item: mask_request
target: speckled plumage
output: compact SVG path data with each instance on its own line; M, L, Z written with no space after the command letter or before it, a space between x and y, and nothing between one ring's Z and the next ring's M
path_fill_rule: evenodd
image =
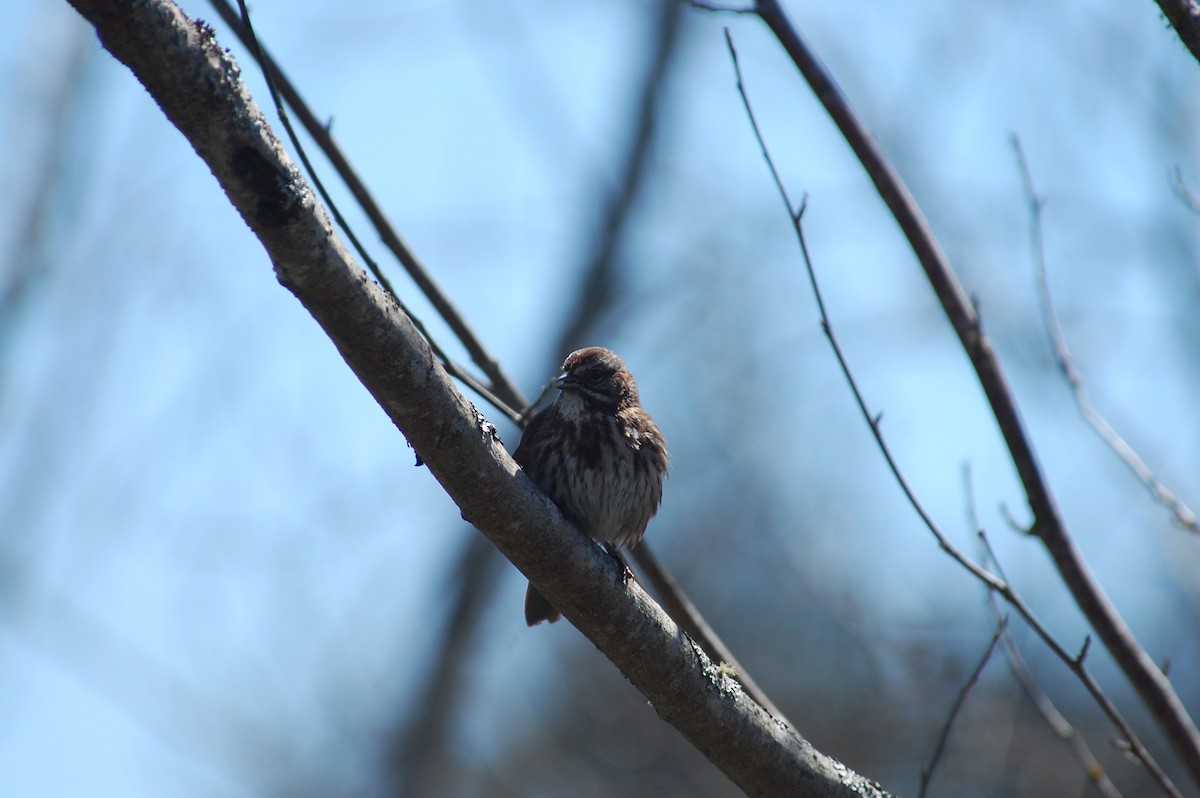
M665 440L650 416L641 407L636 383L621 359L609 350L592 346L569 355L555 384L561 392L554 402L531 419L513 457L557 506L566 518L597 541L618 548L636 545L662 501L662 481L669 467ZM531 626L543 620L556 621L559 613L531 585L526 596L526 620Z

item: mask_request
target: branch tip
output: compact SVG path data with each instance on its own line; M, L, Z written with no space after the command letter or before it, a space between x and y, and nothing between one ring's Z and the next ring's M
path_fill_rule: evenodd
M1092 641L1092 637L1090 634L1085 637L1080 651L1076 657L1075 662L1078 667L1082 667L1084 664L1088 655Z

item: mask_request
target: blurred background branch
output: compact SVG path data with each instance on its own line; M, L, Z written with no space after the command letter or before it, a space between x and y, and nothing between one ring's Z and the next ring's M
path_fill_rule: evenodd
M1046 328L1059 370L1072 391L1079 409L1085 420L1112 451L1149 490L1152 496L1172 512L1177 522L1185 529L1193 533L1200 532L1195 514L1185 502L1163 484L1137 453L1095 408L1064 337L1051 295L1043 241L1042 218L1045 200L1037 194L1031 172L1018 138L1014 134L1012 141L1017 160L1029 213L1031 246Z

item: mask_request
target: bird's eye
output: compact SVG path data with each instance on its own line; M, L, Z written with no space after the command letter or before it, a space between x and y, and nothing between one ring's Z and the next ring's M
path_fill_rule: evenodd
M597 384L603 381L606 376L606 371L602 366L597 364L590 367L585 371L585 379L590 383Z

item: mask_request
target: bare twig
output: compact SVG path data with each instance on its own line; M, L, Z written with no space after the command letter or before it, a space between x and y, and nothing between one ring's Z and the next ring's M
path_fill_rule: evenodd
M1083 684L1095 701L1121 734L1129 754L1143 765L1158 784L1163 793L1173 798L1183 798L1182 794L1144 746L1132 728L1104 693L1084 665L1092 637L1086 636L1079 655L1073 656L1044 630L1034 626L1035 632L1051 650ZM1103 772L1079 734L1068 737L1077 754L1088 778L1099 785ZM977 535L985 551L985 561L991 561L1003 579L1008 582L984 529L978 528ZM1055 722L1050 723L1060 735L1065 729ZM1058 714L1056 709L1053 714L1043 713L1049 723L1053 716ZM989 599L994 602L994 594L989 590ZM1041 704L1035 699L1040 711L1044 709Z
M1014 397L988 337L983 332L978 315L910 192L869 134L829 74L798 33L777 0L757 0L758 13L782 45L861 162L909 242L977 374L1024 489L1034 520L1031 532L1041 540L1073 598L1153 716L1194 781L1200 785L1200 732L1171 684L1140 644L1099 583L1068 531L1021 420Z
M271 98L281 123L308 176L338 224L368 269L388 294L396 296L395 291L375 261L371 257L326 190L323 183L309 159L307 152L296 134L262 48L253 27L245 0L237 0L241 21L252 57L260 67ZM411 318L412 314L405 307L405 311Z
M916 496L892 454L881 431L881 416L872 414L837 340L821 294L807 245L802 223L804 207L794 208L760 131L745 89L735 46L727 29L725 35L737 78L737 87L747 113L755 136L792 223L821 317L821 325L863 417L869 426L884 459L910 504L945 552L989 589L1001 595L1065 664L1078 676L1097 702L1130 743L1132 748L1169 795L1178 796L1178 792L1139 741L1133 731L1087 672L1050 634L1023 599L1002 576L997 576L968 558L947 538Z
M730 33L726 29L725 36L737 78L737 87L750 121L755 136L792 224L819 311L821 328L832 348L841 370L850 387L861 414L866 421L889 468L911 506L934 536L939 546L961 565L986 584L997 590L1004 590L1006 586L996 577L969 559L945 536L938 525L919 500L893 456L881 430L882 414L873 414L868 407L838 340L825 305L808 249L802 222L805 206L803 202L798 208L792 203L763 138L745 89L736 50Z
M519 409L502 399L491 389L481 384L451 360L428 329L395 292L390 282L360 240L328 192L308 157L307 152L295 132L273 75L274 71L269 63L254 31L245 0L237 0L240 11L244 35L253 56L261 69L278 116L307 174L335 220L364 263L386 293L390 295L413 322L439 360L451 375L457 377L510 419L516 419Z
M1011 139L1021 176L1030 219L1031 247L1037 273L1041 303L1046 327L1058 369L1071 388L1080 411L1087 422L1114 453L1149 490L1154 498L1170 510L1179 524L1193 533L1200 532L1196 515L1184 501L1162 483L1137 453L1094 407L1063 334L1050 292L1043 236L1042 212L1046 201L1037 193L1026 157L1018 137L1014 134Z
M965 703L970 691L978 681L984 669L992 656L1001 637L1007 631L1007 618L1003 618L998 622L997 627L976 666L961 689L941 730L936 746L928 764L921 772L918 796L924 798L942 756L954 722Z
M296 114L305 130L319 146L377 231L383 242L406 270L410 277L461 342L473 361L491 382L489 389L502 405L497 407L511 417L515 417L504 408L514 411L524 407L526 402L520 390L504 373L494 358L395 229L331 134L328 127L319 121L294 86L263 47L256 47L261 56L260 62L283 98ZM248 48L255 50L251 32L226 0L210 0L214 9Z
M1094 755L1082 734L1062 715L1029 669L1007 626L1001 634L1007 664L1017 682L1054 733L1069 744L1087 779L1104 798L1122 798L1120 793ZM990 562L1001 577L1006 579L1003 569L992 553L984 530L978 518L969 463L963 465L963 479L968 525L980 539L983 550L982 562ZM995 591L987 590L987 599L995 622L1000 623L1003 617Z
M1081 732L1065 718L1042 688L1028 667L1011 633L1006 629L1002 637L1006 661L1013 676L1053 733L1069 745L1086 778L1104 798L1121 798L1121 794L1093 753ZM993 593L989 593L989 603L995 616L1001 612ZM1174 795L1179 793L1164 788L1165 794Z

